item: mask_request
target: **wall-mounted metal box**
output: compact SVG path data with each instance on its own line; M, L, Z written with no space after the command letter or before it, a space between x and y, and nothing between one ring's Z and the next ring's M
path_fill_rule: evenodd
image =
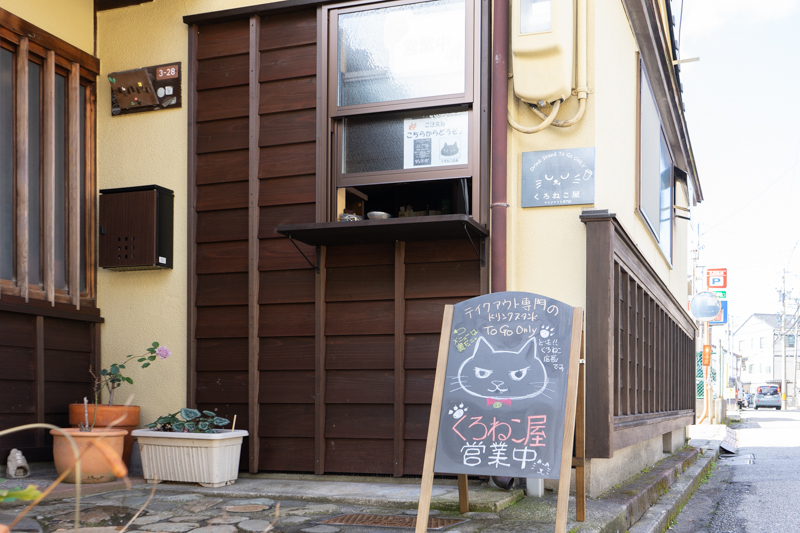
M139 270L173 268L173 228L174 196L173 191L157 185L144 186L101 190L99 204L100 231L99 240L99 267L114 270Z

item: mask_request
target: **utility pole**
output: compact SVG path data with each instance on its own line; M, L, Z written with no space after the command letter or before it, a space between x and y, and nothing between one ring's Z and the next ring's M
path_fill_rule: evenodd
M782 307L781 320L781 342L783 366L781 394L781 408L786 410L786 383L787 371L786 348L786 330L785 326L786 304L786 292L785 267L783 270L781 298Z
M794 315L794 334L793 341L795 349L793 364L793 384L792 391L794 399L794 408L800 407L800 403L798 400L798 386L797 381L798 359L798 322L800 322L800 299L795 299L796 309Z

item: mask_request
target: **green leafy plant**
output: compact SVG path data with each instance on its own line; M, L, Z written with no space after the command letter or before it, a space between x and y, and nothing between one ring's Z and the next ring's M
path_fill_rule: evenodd
M102 368L97 375L90 369L90 373L94 380L93 387L95 398L95 406L98 402L100 393L104 387L109 392L108 406L113 405L114 394L116 389L124 383L133 384L133 379L122 374L122 370L126 370L126 365L136 358L136 362L141 364L141 368L147 368L156 360L164 360L171 356L171 351L165 346L160 346L158 342L153 342L151 346L147 348L145 354L138 356L132 354L128 355L119 363L114 363L108 368Z
M31 501L37 499L41 494L37 486L32 484L23 489L20 487L15 487L12 489L0 489L0 502L13 502L18 500ZM0 481L4 481L2 478Z
M153 423L144 426L158 431L173 432L206 433L214 433L216 428L220 428L230 423L228 419L217 416L214 412L208 411L201 412L195 409L187 408L183 408L178 412L160 417Z

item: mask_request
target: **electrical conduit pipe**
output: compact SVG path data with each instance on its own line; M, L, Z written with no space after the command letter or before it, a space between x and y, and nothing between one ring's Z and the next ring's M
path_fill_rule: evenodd
M536 104L528 104L534 113L545 122L533 128L525 128L514 121L509 112L508 116L509 124L522 133L535 133L544 129L551 125L558 127L571 127L581 120L585 112L589 89L587 85L587 57L588 49L587 26L587 0L578 0L577 11L577 44L576 48L577 72L577 85L575 91L579 100L579 107L575 115L567 120L554 120L560 108L560 101L555 103L549 115L542 112Z

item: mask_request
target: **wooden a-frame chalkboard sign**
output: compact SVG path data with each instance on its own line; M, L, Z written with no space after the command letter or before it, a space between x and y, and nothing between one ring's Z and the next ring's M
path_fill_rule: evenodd
M426 532L434 471L459 474L459 492L462 512L468 511L467 475L480 475L559 479L558 502L555 531L566 531L567 513L576 411L584 396L579 399L579 364L582 360L582 337L583 311L551 298L526 292L503 292L489 294L445 307L431 410L416 528L417 533ZM585 513L585 493L583 489L583 454L579 453L575 465L578 469L578 519L583 521ZM583 448L583 423L577 436L579 451Z

